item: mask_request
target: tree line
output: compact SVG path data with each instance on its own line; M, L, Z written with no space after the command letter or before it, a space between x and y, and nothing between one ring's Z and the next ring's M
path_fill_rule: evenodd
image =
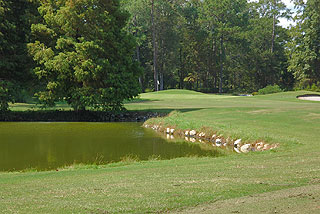
M197 90L212 93L250 93L270 85L279 85L282 89L289 90L296 88L319 88L320 74L320 4L318 0L296 1L296 16L287 8L281 0L262 0L256 1L234 0L16 0L0 0L0 111L7 111L9 102L25 101L26 97L35 95L44 106L53 106L58 101L68 102L75 110L84 110L90 108L106 110L120 110L124 100L132 99L141 92L156 91L174 88ZM281 17L295 20L296 25L288 30L278 24Z

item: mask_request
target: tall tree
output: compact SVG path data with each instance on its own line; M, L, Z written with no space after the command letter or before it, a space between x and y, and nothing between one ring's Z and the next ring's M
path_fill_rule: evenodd
M212 40L215 44L219 44L219 52L220 58L219 62L220 66L219 79L219 93L222 93L223 82L224 68L226 57L225 52L226 54L226 43L234 41L236 34L241 31L241 28L245 25L247 18L247 1L243 0L238 0L234 1L230 0L205 0L203 6L203 11L202 16L209 32L210 32L213 38Z
M145 71L144 78L148 80L144 82L144 87L153 88L155 91L177 86L175 77L177 66L176 61L179 55L179 41L178 24L180 16L177 8L185 1L183 0L168 1L166 0L122 0L123 7L131 13L131 20L128 29L136 38L139 42L140 60L141 64Z
M252 56L249 60L251 66L250 70L252 71L253 81L255 90L274 84L280 84L288 88L291 84L290 75L287 75L287 60L285 54L285 44L288 39L288 31L281 26L279 26L279 17L286 17L289 13L282 1L268 0L260 0L257 4L253 3L251 6L251 13L249 37L250 45L250 53Z
M139 80L143 92L147 88L153 87L153 83L151 87L151 81L153 78L153 74L151 74L152 70L151 61L150 56L152 59L152 51L150 48L149 42L151 21L151 14L149 4L150 6L150 0L122 0L121 3L123 9L129 12L130 16L129 21L126 27L127 32L128 32L134 36L136 40L136 52L135 57L136 61L140 64L144 72L141 73ZM148 77L152 75L152 78Z
M34 70L37 76L46 83L46 89L37 94L40 100L44 105L51 106L55 104L55 101L65 100L76 110L84 110L88 107L106 110L118 110L122 108L122 103L124 99L130 99L137 95L139 91L139 85L138 78L140 74L140 69L136 61L132 58L136 45L132 37L123 30L129 15L120 9L120 2L116 0L104 1L106 0L85 0L81 1L69 0L53 1L47 0L43 0L39 9L41 15L43 19L41 23L32 25L32 32L37 39L28 45L31 54L37 63L37 67Z
M297 22L297 26L292 29L291 33L292 39L288 46L290 50L289 55L290 63L289 70L293 73L300 84L305 86L320 82L320 2L317 0L309 0L307 1L296 1L296 5L300 11L295 18Z
M29 72L33 61L28 57L26 45L30 35L30 29L31 21L36 14L36 2L29 0L0 0L0 101L0 109L5 111L8 107L8 102L10 102L21 99L20 91L27 86L31 79L31 72Z
M155 15L156 17L155 8L155 4L154 0L151 0L151 14L152 32L152 37L153 55L153 63L154 81L154 87L155 91L159 91L159 86L158 73L157 58L158 54L157 52L158 46L157 48L156 34L157 34L156 30Z

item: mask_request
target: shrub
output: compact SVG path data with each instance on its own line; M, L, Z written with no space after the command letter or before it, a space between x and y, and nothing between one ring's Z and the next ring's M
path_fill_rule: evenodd
M278 93L284 91L277 85L270 85L266 86L267 87L261 89L258 91L258 95L263 95L267 94Z
M320 92L320 82L312 83L311 80L307 79L299 83L295 86L294 90L298 91L299 90L305 90L309 91Z

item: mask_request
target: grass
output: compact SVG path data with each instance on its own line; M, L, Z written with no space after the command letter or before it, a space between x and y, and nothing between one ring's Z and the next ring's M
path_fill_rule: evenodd
M181 90L172 90L153 93L141 94L139 101L127 103L126 107L130 110L173 112L169 117L153 119L150 123L162 123L183 129L188 128L200 129L204 126L212 128L221 134L250 141L262 139L266 141L280 143L280 148L275 151L261 152L212 158L201 158L193 157L170 160L154 160L139 162L132 157L125 158L123 163L103 166L76 166L57 171L0 173L0 213L153 213L158 212L211 213L215 210L221 213L273 213L277 212L290 213L319 213L320 173L320 103L316 102L297 100L296 96L309 93L305 91L289 92L251 97L242 97L211 95Z

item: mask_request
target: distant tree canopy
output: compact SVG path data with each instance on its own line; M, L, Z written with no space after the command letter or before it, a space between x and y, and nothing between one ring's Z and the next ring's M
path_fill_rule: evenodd
M123 7L130 11L131 17L128 28L139 42L137 49L140 62L145 71L142 77L142 88L156 90L154 82L159 81L159 90L171 88L184 88L209 92L252 92L269 85L277 84L284 88L289 89L293 87L293 75L287 71L288 59L286 53L286 44L290 39L288 35L288 30L279 25L279 18L291 15L280 0L262 0L250 3L244 0L222 0L218 1L212 0L179 0L175 1L127 0L122 0ZM153 42L153 33L157 42Z
M309 0L305 3L304 1L296 1L296 6L300 9L300 13L294 18L297 20L297 25L291 31L291 36L289 44L290 51L289 54L290 63L289 70L294 73L296 79L302 86L305 85L316 84L320 87L320 1L316 0Z
M132 54L135 47L134 39L123 30L126 24L128 14L121 11L119 1L113 0L84 0L80 1L68 0L61 0L59 1L42 1L39 11L42 18L41 23L33 24L31 28L33 36L37 39L32 43L28 44L29 51L33 58L37 63L37 67L34 69L35 73L40 79L46 83L46 89L36 94L41 102L48 106L53 106L56 101L66 100L75 110L85 110L87 106L105 110L119 110L124 99L129 99L138 95L139 91L138 79L140 72L138 63L132 60Z
M293 17L281 0L261 0L257 1L233 0L77 0L0 0L0 111L7 111L9 102L23 101L22 91L30 96L35 95L44 106L53 106L58 101L65 101L78 111L87 109L118 110L122 108L123 101L137 96L140 91L154 91L172 88L183 88L205 92L251 93L269 85L279 85L283 90L298 87L306 88L316 84L320 90L320 4L318 0L294 1L299 12ZM288 30L280 25L280 18L293 18L297 25Z

